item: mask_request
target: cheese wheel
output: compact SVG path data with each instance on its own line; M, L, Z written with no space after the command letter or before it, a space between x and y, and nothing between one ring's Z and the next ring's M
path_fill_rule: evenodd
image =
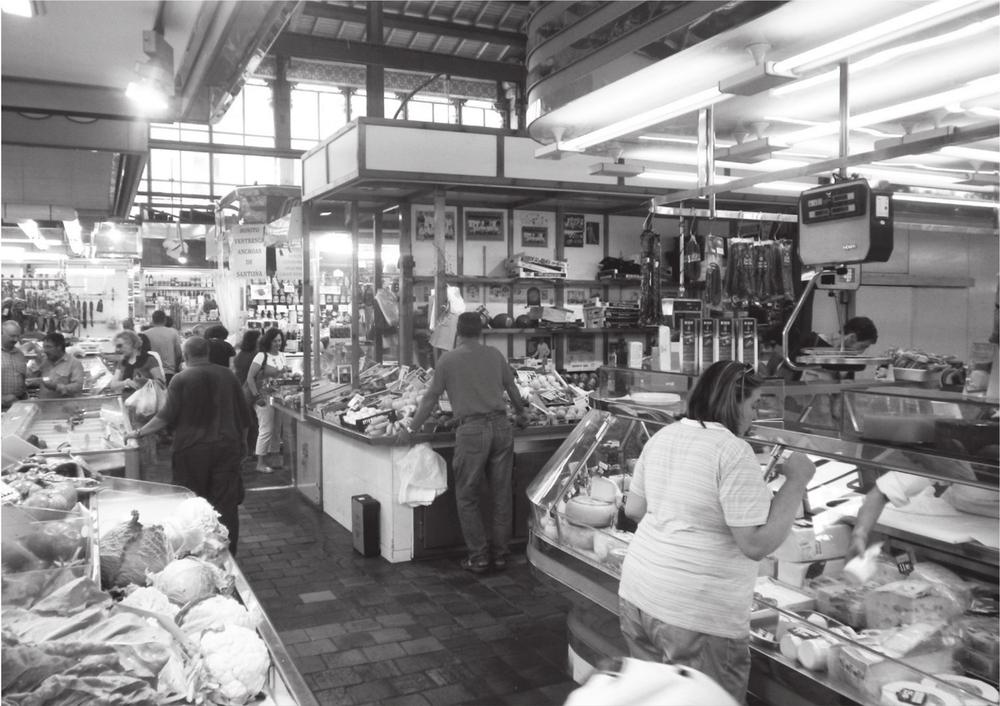
M575 523L592 527L605 527L611 524L617 512L617 506L612 502L606 502L587 496L577 496L566 501L566 516Z
M603 502L615 503L619 495L619 491L617 486L614 481L601 477L593 477L590 482L590 489L589 493L590 497Z
M806 669L813 671L826 671L828 667L829 652L832 646L831 642L821 637L816 639L804 640L798 649L797 654L798 659Z

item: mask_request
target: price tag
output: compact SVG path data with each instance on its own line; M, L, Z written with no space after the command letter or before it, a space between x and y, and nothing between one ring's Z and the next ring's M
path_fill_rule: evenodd
M347 406L349 410L355 411L359 410L363 405L365 397L359 393L356 393L349 401Z
M927 701L927 693L911 688L906 688L896 691L896 697L898 702L904 704L912 704L916 706L920 706Z
M910 552L905 552L895 556L898 570L902 575L907 576L913 571L913 560Z

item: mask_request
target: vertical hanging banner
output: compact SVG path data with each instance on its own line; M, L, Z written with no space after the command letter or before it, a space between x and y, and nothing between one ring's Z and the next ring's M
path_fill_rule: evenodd
M275 278L284 282L296 282L304 279L303 246L302 206L295 206L290 209L287 219L287 232L282 240L275 244L275 261L276 267Z
M230 260L230 270L234 276L245 279L262 278L267 277L266 264L266 250L264 242L264 225L237 225L230 228L229 239L231 243Z

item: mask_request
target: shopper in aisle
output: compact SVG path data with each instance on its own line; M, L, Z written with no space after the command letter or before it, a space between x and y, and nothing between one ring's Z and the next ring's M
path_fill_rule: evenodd
M266 330L260 339L259 350L251 362L246 379L246 386L257 417L259 426L256 447L257 460L256 470L261 473L273 473L280 465L280 430L276 428L279 420L271 403L266 388L269 380L280 376L289 370L283 353L284 347L284 335L280 329L273 327Z
M245 384L251 363L258 350L261 331L257 329L249 329L244 332L239 346L239 350L232 362L232 368L245 392L246 390ZM259 426L256 413L249 414L250 422L247 432L246 459L255 459L256 444L258 436ZM253 401L248 399L248 404L253 407Z
M780 468L786 480L773 499L751 446L740 437L750 425L763 381L750 366L730 360L712 364L699 379L688 397L687 417L658 431L646 444L635 467L625 507L626 515L639 523L623 564L619 593L622 631L633 657L689 666L708 674L739 701L744 702L750 666L749 621L759 561L778 547L787 535L815 467L804 454L793 453Z
M84 374L82 363L67 352L65 337L61 333L53 332L45 335L42 346L43 356L40 361L30 363L28 367L29 373L36 373L37 377L30 380L39 383L39 398L50 398L73 397L81 394L83 390Z
M213 363L227 368L231 368L231 362L237 352L227 340L229 333L225 326L220 324L207 327L204 337L208 340L210 348L210 359Z
M16 401L26 399L27 358L17 346L21 333L21 328L14 320L4 321L0 335L0 344L2 344L2 383L0 387L2 391L2 410L6 410Z
M411 429L419 430L445 391L458 423L453 460L456 498L460 524L469 555L460 563L463 569L476 573L485 573L491 565L497 570L506 569L512 525L512 489L513 435L503 395L505 390L517 415L519 425L526 424L526 413L510 366L499 351L480 342L482 323L479 313L467 312L458 316L456 348L440 356L433 378L412 419L411 426L400 432L399 441L412 443ZM484 527L479 502L481 488L485 479L489 483L492 496L492 525L488 540Z
M155 310L151 317L151 326L143 332L149 338L152 350L158 354L162 362L164 375L168 384L179 369L181 361L181 337L176 330L166 325L167 315L163 310Z
M109 386L112 391L120 392L125 399L151 379L166 384L164 373L158 361L148 350L144 350L143 342L139 335L132 331L124 330L116 335L114 340L115 350L121 356L112 381Z
M242 501L244 489L240 472L240 461L249 415L240 386L232 372L210 363L208 342L202 337L192 337L185 341L183 350L185 369L173 378L168 388L166 405L138 431L129 434L126 438L141 439L169 426L174 429L172 456L173 482L189 489L210 502L220 515L220 521L228 528L231 554L236 554L239 531L238 506Z

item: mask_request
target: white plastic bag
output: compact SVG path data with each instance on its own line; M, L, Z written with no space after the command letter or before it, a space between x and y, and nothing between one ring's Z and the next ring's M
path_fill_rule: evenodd
M678 665L647 662L624 656L617 671L595 671L584 684L569 694L564 706L615 706L619 704L634 706L650 705L663 706L737 706L737 701L712 679L698 670Z
M421 443L410 449L401 461L401 479L398 500L399 504L412 507L431 504L435 498L447 489L446 461L426 443Z
M151 418L162 408L166 401L166 390L161 384L154 380L150 379L145 384L126 399L125 405L133 409L138 418Z

